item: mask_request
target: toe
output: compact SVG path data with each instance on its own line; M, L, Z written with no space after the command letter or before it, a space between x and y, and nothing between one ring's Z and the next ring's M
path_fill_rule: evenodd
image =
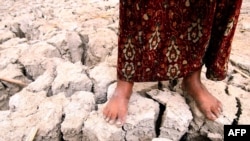
M113 119L111 119L112 114L109 110L104 116L105 121L108 122Z
M223 106L221 102L219 100L218 105L219 105L218 108L222 114L223 108Z
M108 115L109 111L107 107L106 106L103 110L103 115L105 119Z
M212 113L211 113L206 117L210 120L214 120L213 121L217 119L217 117Z
M114 124L115 122L115 120L111 119L109 122L109 124Z
M118 114L117 119L115 123L115 124L119 127L123 126L125 122L127 113L126 110L124 111L120 111Z
M126 118L127 114L127 113L126 109L125 111L120 112L118 116L118 120L122 122L123 123L125 123Z
M216 115L214 114L213 113L210 109L208 110L207 110L204 112L207 119L211 120L215 120L216 119Z
M119 121L117 121L116 124L117 127L122 127L123 125L123 123Z
M214 115L216 116L217 119L219 117L221 113L219 108L218 107L214 107L211 109L213 114Z
M114 124L116 121L118 116L117 116L116 112L115 112L111 114L110 117L109 123L112 124Z
M121 127L125 124L123 122L118 119L115 124L117 127Z
M107 116L105 119L106 122L109 122L110 121L110 117Z
M127 115L122 115L124 116L119 116L116 122L116 125L119 127L123 126L125 122L126 116Z

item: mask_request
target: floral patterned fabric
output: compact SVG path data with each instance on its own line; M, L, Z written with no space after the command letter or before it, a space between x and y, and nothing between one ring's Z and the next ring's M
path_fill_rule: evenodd
M120 0L120 14L119 29L118 52L118 64L117 69L118 75L118 79L135 82L158 81L168 80L186 76L191 72L195 71L205 64L207 68L206 77L212 80L221 80L226 77L228 61L231 48L231 44L239 16L242 0L124 0L126 1Z

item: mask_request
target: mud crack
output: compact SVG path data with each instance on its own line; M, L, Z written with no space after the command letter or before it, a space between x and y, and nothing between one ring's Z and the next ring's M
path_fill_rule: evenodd
M147 98L151 99L159 104L159 113L155 123L155 129L156 137L159 137L160 133L161 130L160 130L162 123L163 116L166 109L166 106L163 104L159 102L154 99L149 95L146 94L146 98Z
M65 113L64 113L61 118L61 120L59 130L60 133L59 134L60 141L65 141L63 137L63 133L61 129L61 126L65 119L65 115L66 117Z
M236 103L237 105L236 106L238 109L235 115L236 115L236 118L233 120L232 125L238 125L239 120L242 113L242 107L240 99L236 97L235 100L236 98Z

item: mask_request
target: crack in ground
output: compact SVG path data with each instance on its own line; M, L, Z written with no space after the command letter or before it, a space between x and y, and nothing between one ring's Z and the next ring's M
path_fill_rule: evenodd
M236 103L237 111L235 115L237 116L235 117L237 118L233 119L232 125L238 125L239 120L242 113L242 105L240 99L237 97L235 97ZM231 75L230 75L227 81L227 84L225 89L225 93L228 95L230 95L229 89L229 85L232 80L233 82L234 77ZM248 90L243 88L245 87L241 86L235 86L242 89L243 90L247 91ZM232 61L231 63L233 63ZM237 67L236 65L235 67Z
M61 129L61 126L65 119L65 115L66 117L65 113L63 113L61 119L61 121L59 125L60 125L59 128L59 133L60 131L59 136L60 141L65 141L63 137L63 133Z
M87 35L83 35L79 33L78 34L82 42L82 44L80 46L81 49L83 49L83 51L81 59L81 63L84 65L86 65L86 64L87 60L86 62L88 56L87 53L87 52L89 48L88 44L89 40L89 36Z
M159 137L160 133L160 129L162 122L163 116L166 109L166 106L165 105L158 102L159 104L159 109L160 109L158 117L156 121L155 129L156 135L156 137Z
M229 93L229 88L227 84L225 88L225 92L227 95L231 95Z
M0 84L2 85L4 90L6 90L8 87L4 82L0 80Z
M22 38L26 38L25 33L21 30L20 26L21 28L21 24L19 23L14 23L14 24L10 26L10 31L12 31L16 36L17 37Z
M53 96L52 86L49 86L49 88L47 92L46 96L49 97Z
M243 65L232 60L230 60L230 62L232 65L233 66L238 69L234 69L234 71L239 73L245 77L246 77L246 78L250 76L250 72L247 67Z
M127 132L124 127L123 125L122 128L122 129L125 133L124 137L124 141L127 141L126 136Z
M242 107L240 99L238 97L234 98L236 99L236 103L237 105L236 106L238 109L235 115L236 115L236 118L233 120L232 125L238 125L239 120L242 113Z
M155 129L156 137L159 137L160 133L161 129L160 131L161 126L164 113L166 109L166 106L163 104L162 104L154 99L149 95L146 94L145 96L147 96L145 97L151 99L159 104L159 113L155 123Z
M47 42L48 44L54 46L52 47L56 47L55 48L59 53L62 59L63 58L65 58L63 57L67 54L65 53L64 53L59 49L61 48L57 47L57 45L55 43ZM66 46L66 42L64 41L63 40L60 46L61 47L62 47ZM64 50L63 50L63 51L67 52Z
M33 82L35 81L35 80L32 75L29 74L25 67L21 62L17 60L17 62L15 62L21 66L21 70L23 74L25 77Z
M236 73L240 74L243 78L248 79L246 77L241 74L237 72L232 72L234 73L229 74L227 82L228 85L230 85L230 84L233 86L240 88L245 91L248 92L250 92L250 89L247 88L248 83L247 82L242 84L237 84L239 85L235 84L232 84L230 83L234 80L234 78L233 74L237 74ZM228 95L230 94L226 92Z

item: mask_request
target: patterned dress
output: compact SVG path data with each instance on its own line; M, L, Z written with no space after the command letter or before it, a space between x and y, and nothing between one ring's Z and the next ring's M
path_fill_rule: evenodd
M206 65L206 78L213 80L221 80L226 77L231 45L241 8L242 0L120 0L120 14L119 29L118 52L118 67L117 65L118 79L126 81L140 82L153 81L160 81L169 80L186 76L191 72L198 70L202 65Z

